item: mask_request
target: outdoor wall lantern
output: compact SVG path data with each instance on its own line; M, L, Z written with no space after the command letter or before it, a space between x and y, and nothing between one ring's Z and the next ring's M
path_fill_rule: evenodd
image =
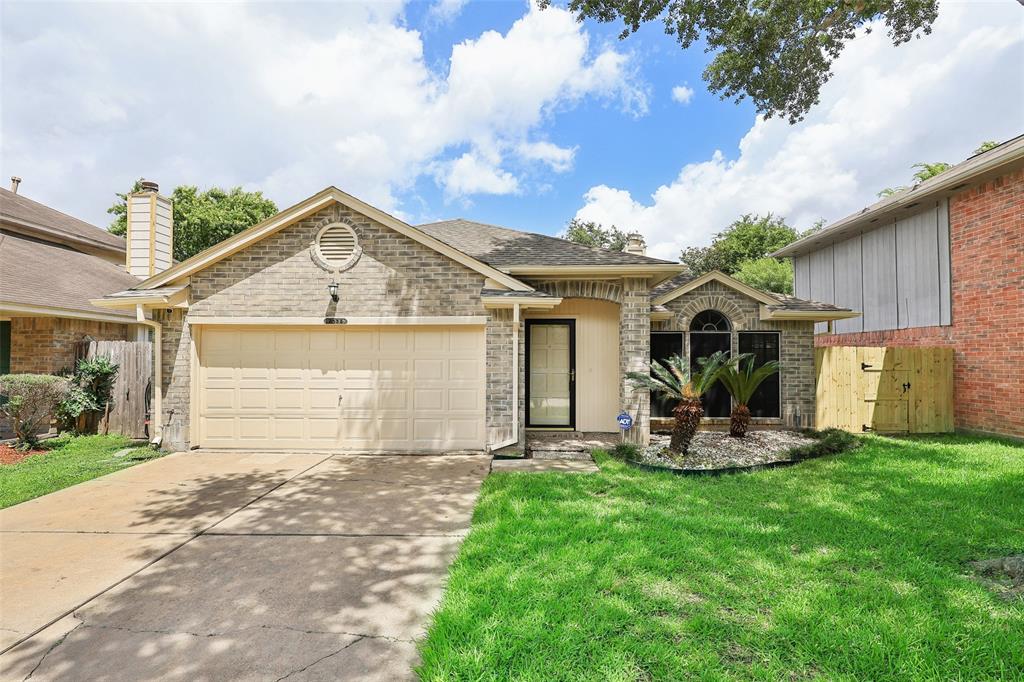
M338 291L339 284L333 280L327 287L332 301L335 303L339 302L339 298Z

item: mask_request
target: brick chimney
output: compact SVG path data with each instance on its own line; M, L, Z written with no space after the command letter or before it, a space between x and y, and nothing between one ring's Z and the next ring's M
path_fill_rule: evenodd
M643 236L637 232L632 232L627 235L627 242L623 252L644 256L646 252L646 245Z
M167 198L159 194L159 186L155 182L142 180L140 191L127 195L127 243L126 268L129 273L142 279L155 275L170 267L173 262L173 223L172 202Z

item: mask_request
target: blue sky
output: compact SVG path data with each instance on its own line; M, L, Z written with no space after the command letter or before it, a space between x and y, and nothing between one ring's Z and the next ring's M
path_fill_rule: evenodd
M558 5L542 11L524 2L410 2L153 4L4 2L1 6L0 173L23 177L22 193L102 226L112 197L140 176L156 179L165 190L182 183L260 188L283 208L332 183L413 223L456 216L555 234L574 216L641 231L655 255L673 258L683 246L703 244L743 212L773 212L804 228L819 218L836 219L873 201L879 188L908 182L914 161L960 161L982 140L1004 140L1024 132L1024 82L1007 76L1024 63L1024 9L1014 1L943 2L933 36L894 48L881 30L857 38L838 61L820 103L801 124L759 120L749 102L723 102L707 91L700 75L709 57L698 47L683 51L657 22L620 42L618 24L578 23ZM672 91L682 85L693 91L680 102Z

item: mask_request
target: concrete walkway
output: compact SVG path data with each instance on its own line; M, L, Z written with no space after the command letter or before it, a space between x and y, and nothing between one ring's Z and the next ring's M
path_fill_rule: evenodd
M481 483L489 469L489 456L365 457L194 452L172 455L0 511L0 650L0 679L154 680L407 679L417 659L414 640L422 635L429 614L439 599L447 569L468 526Z

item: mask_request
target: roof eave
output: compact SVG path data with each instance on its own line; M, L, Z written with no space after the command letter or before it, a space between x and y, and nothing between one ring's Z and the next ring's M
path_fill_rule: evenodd
M685 265L669 263L661 264L649 264L593 265L573 265L559 266L537 265L517 265L504 267L503 270L511 275L564 278L569 277L605 277L609 278L624 277L646 277L650 279L656 279L659 283L685 270Z
M861 316L861 312L849 310L823 311L770 309L770 306L762 305L760 309L760 321L803 321L824 322L855 318Z
M967 186L1010 170L1016 165L1024 165L1024 134L1002 145L1005 149L993 149L986 158L975 163L970 159L906 191L893 195L891 199L841 219L818 232L803 238L769 255L776 258L803 255L834 242L853 236L860 231L876 228L881 220L898 217L902 211L916 208L920 202L945 197Z

